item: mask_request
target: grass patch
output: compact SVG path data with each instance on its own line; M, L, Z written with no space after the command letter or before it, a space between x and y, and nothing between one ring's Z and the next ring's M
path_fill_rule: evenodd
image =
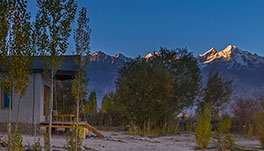
M256 151L258 150L252 149L245 149L239 147L239 146L235 146L231 148L226 148L230 151ZM217 149L217 146L213 146L206 148L206 149L212 150L210 149L215 150ZM196 147L195 150L200 150L200 149Z
M98 130L103 131L113 131L113 128L109 126L101 126L97 128Z

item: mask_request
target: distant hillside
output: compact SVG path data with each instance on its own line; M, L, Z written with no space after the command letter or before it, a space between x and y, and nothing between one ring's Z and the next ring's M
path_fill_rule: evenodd
M90 79L88 83L88 93L89 93L93 90L95 90L97 94L98 105L100 105L102 99L104 95L110 93L111 91L115 91L115 82L118 76L119 71L122 67L130 58L128 58L121 54L118 54L114 56L110 56L100 51L96 51L98 52L93 53L90 59L90 62L87 69L87 78Z
M235 88L232 99L234 100L239 97L250 97L254 98L258 97L263 94L264 90L264 57L259 56L256 54L251 54L250 52L244 51L235 46L231 45L221 51L217 51L213 48L201 55L197 56L197 60L201 70L202 80L205 84L207 77L209 71L214 71L218 72L223 76L228 79L233 79ZM99 51L92 54L90 61L91 61L87 70L88 76L90 80L88 84L88 93L92 90L96 90L97 94L98 105L100 106L103 95L116 90L115 82L118 76L118 72L127 61L131 60L131 58L126 57L122 54L118 54L114 56L110 56L100 51ZM147 59L153 56L152 54L148 54L144 57Z

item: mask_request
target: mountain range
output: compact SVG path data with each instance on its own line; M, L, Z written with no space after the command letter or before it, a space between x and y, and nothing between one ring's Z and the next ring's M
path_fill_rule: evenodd
M206 83L207 76L210 71L217 72L225 78L233 80L234 89L232 97L232 101L240 97L252 98L256 98L263 94L264 90L264 57L240 49L233 45L228 45L224 50L218 51L214 48L212 48L205 53L200 55L196 57L198 64L201 70L202 83ZM116 87L115 82L118 77L118 72L127 61L132 59L121 54L119 54L112 56L106 54L101 51L97 51L91 55L89 65L87 69L87 77L90 79L88 83L88 93L94 90L97 92L98 107L100 107L101 101L104 95L114 91ZM144 56L147 59L153 56L151 53Z

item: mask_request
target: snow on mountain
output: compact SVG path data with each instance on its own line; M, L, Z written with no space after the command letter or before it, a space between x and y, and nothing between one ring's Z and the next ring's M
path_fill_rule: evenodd
M143 58L148 59L154 56L153 55L152 53L148 53L148 54L143 57Z
M217 52L214 47L205 53L206 54L199 55L198 60L203 64L212 64L221 62L221 63L225 64L227 68L231 69L232 68L236 68L237 70L242 69L250 68L252 69L259 68L263 68L264 62L264 57L261 57L256 54L251 54L250 52L242 50L233 45L228 45L224 50Z
M202 82L205 84L209 72L218 72L227 79L233 79L234 90L232 100L234 100L240 97L250 97L254 98L258 97L263 94L264 90L264 57L253 54L247 51L242 50L237 47L233 45L229 45L224 50L218 51L214 48L212 48L205 53L198 56L197 57L198 64L201 70ZM108 55L100 51L97 51L92 54L90 58L90 63L87 69L87 77L90 79L88 83L88 93L94 90L98 93L97 94L98 105L100 105L103 95L110 93L111 91L115 91L116 87L115 81L118 77L118 73L125 63L132 59L127 57L122 54L117 54L113 56ZM146 59L150 58L154 55L150 53L142 57Z
M207 80L207 76L209 72L218 72L227 79L233 79L234 90L232 100L234 100L240 97L254 98L258 97L263 94L264 90L264 57L258 56L257 54L253 54L247 51L242 50L233 45L229 45L223 50L218 52L213 48L208 51L204 54L198 56L197 58L201 70L202 80L204 84Z

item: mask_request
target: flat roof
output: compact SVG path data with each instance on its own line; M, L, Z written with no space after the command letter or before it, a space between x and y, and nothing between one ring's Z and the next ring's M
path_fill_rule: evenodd
M67 55L63 56L63 61L61 65L59 67L55 75L56 79L61 80L69 80L74 79L75 71L76 73L77 67L75 63L74 62L74 58L73 60L74 55ZM45 62L46 61L39 58L41 57L36 57L35 56L33 65L32 67L33 73L42 73L44 71L43 62ZM48 68L49 72L51 69L52 68Z

